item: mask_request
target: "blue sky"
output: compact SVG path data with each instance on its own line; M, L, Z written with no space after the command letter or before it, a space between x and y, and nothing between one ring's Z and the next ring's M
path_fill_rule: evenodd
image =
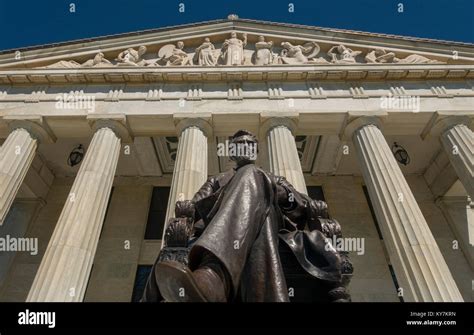
M0 0L0 50L10 49L141 30L223 18L230 13L235 13L244 18L367 31L474 43L474 0L303 0L164 0L23 0ZM185 13L179 13L179 3L185 3ZM289 13L289 3L294 3L294 13ZM404 4L403 13L398 12L398 3ZM70 12L70 3L75 4L75 13Z

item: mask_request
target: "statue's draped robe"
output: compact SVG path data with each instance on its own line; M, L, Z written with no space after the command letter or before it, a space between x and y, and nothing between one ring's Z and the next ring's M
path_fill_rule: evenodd
M196 51L197 57L195 55L197 65L213 66L216 64L216 60L217 60L214 53L215 51L214 45L208 42L204 42L200 47L198 51Z
M255 45L254 62L255 65L264 65L271 64L273 61L273 56L271 50L272 44L268 42L257 42Z
M335 250L326 248L325 238L319 230L307 231L297 230L304 226L308 219L308 209L310 198L297 192L284 178L275 176L251 164L247 164L235 171L231 171L209 178L192 199L196 207L195 230L198 237L193 244L189 256L189 266L193 271L198 267L205 252L210 252L218 258L228 271L231 281L231 300L250 302L259 302L268 301L283 302L290 301L278 250L278 244L280 239L290 247L299 263L308 273L321 280L336 282L341 280L340 259ZM278 205L276 188L277 184L283 187L291 201L286 209ZM155 289L152 284L148 282L143 301L153 301L152 294Z
M222 55L224 65L242 65L244 62L244 43L240 40L236 38L232 38L227 40L226 39L227 46L225 50Z

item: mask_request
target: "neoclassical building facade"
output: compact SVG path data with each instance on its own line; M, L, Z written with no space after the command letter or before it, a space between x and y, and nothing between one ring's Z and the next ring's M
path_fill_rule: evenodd
M166 219L172 216L175 200L190 199L208 177L232 168L227 156L218 154L218 149L237 129L247 129L259 137L258 165L288 179L297 190L327 202L330 214L340 222L346 240L361 247L348 250L355 269L349 288L353 301L474 301L474 172L474 45L470 44L240 19L231 15L227 19L0 52L0 247L0 301L138 301L149 270L160 250ZM19 250L19 244L28 239L38 250ZM304 289L294 288L295 298L304 294Z

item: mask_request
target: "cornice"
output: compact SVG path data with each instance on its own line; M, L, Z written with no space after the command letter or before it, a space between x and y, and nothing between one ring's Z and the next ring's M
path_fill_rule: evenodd
M112 84L125 83L196 82L227 82L260 81L348 81L420 80L436 80L440 79L449 80L469 79L474 78L474 65L449 65L443 64L399 65L395 64L385 65L362 64L358 65L291 65L251 66L183 67L137 67L59 69L22 69L0 70L0 84L9 85L70 84L84 83L89 84L97 84L108 83Z

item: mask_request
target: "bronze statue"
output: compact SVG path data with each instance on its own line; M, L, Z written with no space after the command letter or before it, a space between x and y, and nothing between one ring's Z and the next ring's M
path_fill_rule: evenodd
M233 170L210 177L190 201L178 201L176 205L176 218L170 219L165 235L165 245L152 269L142 301L199 302L288 302L289 296L280 250L283 245L291 253L295 263L315 283L324 288L329 301L351 301L345 289L353 269L346 254L328 246L328 240L334 236L341 236L339 224L328 217L326 203L297 192L285 178L273 175L255 165L257 140L249 131L241 130L234 134L231 144L248 150L237 150L238 154L230 157L237 164Z

